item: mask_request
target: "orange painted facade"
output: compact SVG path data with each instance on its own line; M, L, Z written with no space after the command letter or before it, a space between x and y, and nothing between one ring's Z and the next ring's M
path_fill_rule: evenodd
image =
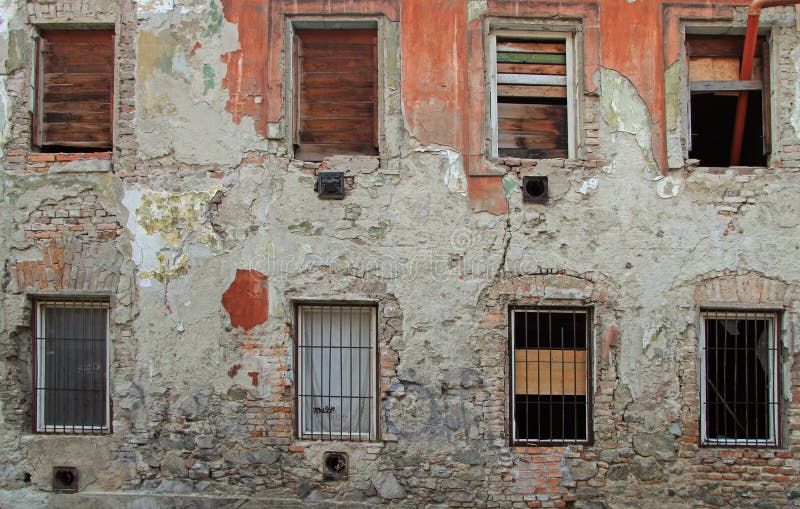
M486 119L487 103L484 40L485 21L489 19L528 21L540 24L569 22L581 26L584 44L581 51L584 92L595 93L594 75L601 67L616 70L633 84L648 110L652 124L652 154L662 173L667 169L664 70L680 56L680 24L682 19L723 21L732 19L734 6L747 6L747 0L724 2L677 0L669 2L617 0L558 2L527 0L489 0L486 11L469 14L467 0L305 0L285 1L227 0L223 2L225 18L238 26L241 49L223 56L229 67L223 84L230 92L227 108L238 122L245 116L253 116L258 133L267 136L267 123L279 123L283 116L282 66L286 21L294 17L340 16L350 18L382 16L400 22L401 40L403 113L411 135L424 144L436 144L451 147L463 155L473 209L498 213L508 209L499 178L486 164Z

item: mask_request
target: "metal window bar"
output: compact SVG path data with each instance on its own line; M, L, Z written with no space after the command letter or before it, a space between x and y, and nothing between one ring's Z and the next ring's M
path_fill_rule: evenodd
M372 368L373 357L377 356L376 331L376 307L338 304L312 305L298 305L298 415L299 433L301 437L325 440L371 440L376 438L377 407L373 401L376 396L377 375Z
M109 322L109 304L107 300L40 300L35 303L34 338L34 389L35 431L42 433L94 434L110 432L110 403L108 385L108 354L107 341Z
M589 439L589 392L590 353L589 348L591 335L589 309L579 308L522 308L511 311L511 341L512 397L511 406L513 441L517 443L587 443Z
M777 331L778 313L734 310L715 310L702 312L701 345L701 374L703 381L701 389L701 420L702 444L709 446L779 446L779 344Z

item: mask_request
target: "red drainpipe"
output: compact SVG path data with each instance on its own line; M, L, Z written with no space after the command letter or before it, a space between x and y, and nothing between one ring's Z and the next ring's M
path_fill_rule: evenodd
M739 80L751 80L753 64L756 46L759 20L762 8L800 4L800 0L753 0L749 8L747 25ZM745 120L748 102L748 91L739 92L736 113L730 159L730 166L736 166L740 165Z

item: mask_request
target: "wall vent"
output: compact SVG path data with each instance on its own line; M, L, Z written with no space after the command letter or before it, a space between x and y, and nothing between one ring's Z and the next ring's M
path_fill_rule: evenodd
M323 455L323 480L345 480L348 478L349 468L348 453L338 452L325 452Z
M54 466L52 472L52 490L55 492L70 493L74 493L78 491L78 471L76 467Z
M548 176L523 176L522 188L523 200L525 202L534 202L543 203L547 202L549 197L548 184Z
M344 172L333 172L327 171L319 173L316 185L316 190L320 199L343 199L345 196L345 185Z

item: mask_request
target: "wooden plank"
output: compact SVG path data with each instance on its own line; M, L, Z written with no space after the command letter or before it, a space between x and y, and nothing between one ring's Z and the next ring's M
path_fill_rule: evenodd
M110 89L112 84L111 76L107 73L58 73L48 72L45 77L45 85L67 85L83 87L85 86L92 87L105 87Z
M361 139L357 141L371 140L372 130L372 124L371 119L335 119L303 119L301 123L301 133L312 133L319 134L345 132L358 134ZM335 141L332 137L330 141Z
M374 87L365 87L361 88L341 86L341 87L332 86L324 88L308 88L301 85L300 89L303 102L365 102L374 101L375 95L375 91Z
M39 34L43 39L51 43L58 44L113 44L114 31L110 29L42 29Z
M546 75L562 75L566 76L567 70L566 65L550 64L535 64L513 63L497 63L497 73L533 74Z
M689 57L729 57L741 59L744 47L744 36L716 36L694 35L686 35L686 52ZM760 45L757 45L757 56L761 56ZM759 37L758 41L764 41L764 37Z
M52 102L48 103L48 112L94 112L92 113L107 112L112 108L110 102L82 102L68 101L66 102Z
M511 119L498 119L498 129L501 134L519 134L524 135L547 134L558 135L565 138L567 135L567 126L566 117L561 118L545 119L529 119L525 118Z
M705 81L736 80L739 78L739 72L740 64L738 59L734 58L725 58L698 57L690 59L689 64L688 75L690 81Z
M374 88L374 73L357 72L352 74L348 73L335 73L303 73L301 76L301 88Z
M546 119L554 117L567 117L567 104L530 104L508 103L498 103L498 119L511 118Z
M498 39L496 46L498 51L509 52L528 52L551 53L560 53L562 54L566 52L566 44L563 40L559 41L513 40L508 40Z
M353 58L362 59L366 63L371 63L371 58L372 46L366 45L356 45L333 44L325 46L313 46L303 45L303 59L308 59L331 58L335 57L342 58Z
M762 90L762 82L759 80L729 80L725 81L692 81L688 84L691 92L714 92L731 91L754 90Z
M110 144L111 136L111 129L109 123L77 123L69 122L67 123L49 123L44 126L44 131L43 135L46 143L54 144L60 144L64 142L106 142Z
M105 112L66 111L55 112L50 109L44 112L44 120L47 124L51 123L76 122L77 123L109 123L111 120L111 112L107 107Z
M377 37L377 29L297 29L294 34L301 40L303 45L312 44L330 44L351 43L374 44Z
M498 132L498 148L545 149L543 150L564 149L568 149L568 141L566 136L548 133L525 133L525 134L509 132Z
M356 72L366 68L372 69L373 74L375 72L371 62L364 61L347 57L331 56L324 59L316 58L310 58L304 57L300 59L303 72L307 73L314 72L331 72L332 69L338 72Z
M74 101L103 102L107 103L110 98L110 92L108 89L100 90L93 90L89 91L76 89L74 87L52 86L45 88L43 96L44 107L46 108L48 103L57 103Z
M349 128L341 130L311 131L304 131L301 127L300 136L300 144L309 143L338 143L361 144L372 144L372 122L366 123L351 123ZM311 125L318 125L313 120Z
M519 63L542 64L557 64L566 65L566 54L535 53L527 53L501 52L497 51L497 63Z
M539 86L517 85L497 85L497 97L528 97L567 98L567 91L566 87L554 86Z
M585 396L587 392L587 362L586 351L580 350L553 350L515 349L514 353L515 361L515 394L528 395L576 395Z
M368 101L366 102L329 102L325 103L317 102L305 104L303 112L305 118L349 118L353 119L368 118L372 118L374 107L374 101Z
M378 154L376 147L362 144L320 144L304 143L295 150L295 158L306 161L321 161L326 158L333 155L368 155L373 156Z
M519 149L515 148L511 149L507 148L498 149L498 156L521 159L550 159L555 158L566 159L570 156L568 154L568 149Z
M497 84L504 84L531 85L565 86L567 85L566 76L540 75L526 74L510 74L500 73L497 77Z

